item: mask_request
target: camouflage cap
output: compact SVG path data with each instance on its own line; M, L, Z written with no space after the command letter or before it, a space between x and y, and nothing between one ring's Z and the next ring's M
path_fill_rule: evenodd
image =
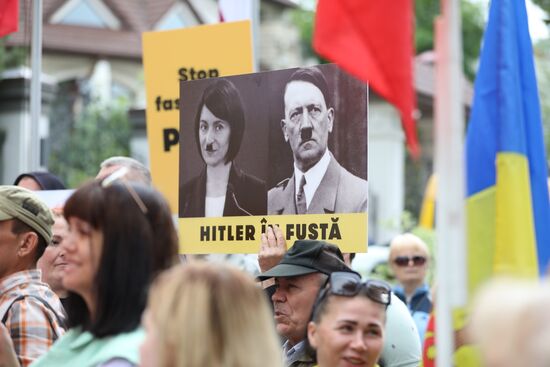
M0 221L8 220L16 218L20 220L35 230L45 239L48 244L51 242L52 233L51 229L54 222L51 211L33 192L24 188L16 186L0 186Z

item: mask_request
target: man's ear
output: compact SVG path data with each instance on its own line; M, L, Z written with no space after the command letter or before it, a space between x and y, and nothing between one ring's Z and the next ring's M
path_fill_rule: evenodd
M19 247L17 253L18 257L26 257L34 253L38 245L38 235L33 232L26 232L19 235Z
M312 321L311 320L308 324L307 329L307 335L309 343L310 344L312 348L317 349L317 328L316 324Z
M281 119L280 125L284 136L285 142L288 142L289 140L288 133L287 135L286 128L286 124L285 119Z
M328 131L331 132L332 132L333 128L334 116L334 107L333 109L332 107L327 110L328 127Z

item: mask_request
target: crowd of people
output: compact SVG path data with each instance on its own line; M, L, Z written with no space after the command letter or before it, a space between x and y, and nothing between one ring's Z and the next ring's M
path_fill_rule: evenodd
M130 158L114 157L103 162L97 176L76 190L62 207L48 208L31 190L64 189L61 180L46 171L21 174L12 186L0 186L0 366L91 366L95 367L216 366L330 367L337 366L397 367L421 365L422 344L433 305L427 274L431 260L429 247L418 236L408 233L395 237L391 243L388 262L396 280L395 285L374 279L362 279L338 247L323 241L297 240L289 247L279 226L268 227L261 237L258 252L259 275L255 278L249 273L229 264L193 258L178 257L178 237L167 201L152 187L150 173L142 164ZM515 362L530 361L529 366L548 366L550 356L548 352L550 291L549 286L508 282L488 285L476 302L469 331L471 342L479 343L485 365L492 367L518 366Z
M178 253L178 235L168 203L154 187L147 167L128 157L111 157L99 165L97 176L75 190L61 207L49 208L33 191L66 189L59 177L47 172L30 172L19 175L13 185L0 187L0 367L57 366L108 367L249 367L335 367L339 366L386 367L416 367L422 364L422 350L434 309L432 285L427 281L431 262L430 249L420 237L406 232L391 240L388 263L396 281L394 285L375 279L362 279L350 262L354 254L343 254L337 246L321 240L300 240L288 244L280 226L267 226L259 241L257 259L244 256L184 256ZM280 124L284 139L291 147L294 164L292 176L269 190L263 181L242 171L234 162L242 141L245 119L239 93L231 82L222 78L205 89L195 119L195 141L204 166L200 174L180 187L180 217L211 217L268 214L358 213L367 211L367 182L343 168L327 147L335 113L325 77L317 68L296 69L286 84L283 95L285 115ZM550 288L546 285L521 286L508 283L491 285L481 295L467 328L467 343L479 343L482 359L487 367L549 366Z
M2 317L0 351L0 365L5 366L223 366L277 366L292 365L292 359L284 356L282 352L299 344L310 365L332 366L335 358L370 366L376 362L383 349L386 326L386 310L390 304L391 290L386 283L362 283L360 276L349 268L337 247L323 242L299 241L285 254L286 245L278 227L263 235L259 257L263 272L258 279L272 279L274 283L255 281L251 275L230 265L190 259L182 261L178 257L177 235L168 205L160 193L152 188L149 172L138 162L125 157L115 157L103 162L96 178L77 189L61 207L48 208L31 190L65 189L58 177L46 172L33 172L20 175L13 186L0 186L0 222L2 259L0 263L0 312ZM314 279L305 293L297 292L290 283L300 281L300 277ZM331 342L334 335L332 323L342 323L338 347ZM310 262L310 267L299 265L300 259ZM284 266L296 260L298 265ZM349 321L355 310L360 312Z

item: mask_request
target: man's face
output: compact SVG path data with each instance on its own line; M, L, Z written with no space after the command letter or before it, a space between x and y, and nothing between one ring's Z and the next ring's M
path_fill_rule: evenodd
M332 108L327 109L326 103L321 90L311 83L303 81L292 81L286 87L284 98L285 108L285 117L281 122L283 132L285 141L289 142L291 148L293 152L295 162L299 169L305 172L319 161L325 152L327 147L329 133L332 132L334 112Z
M320 288L321 275L319 272L300 276L276 278L276 290L272 297L277 332L282 336L289 340L290 344L295 345L306 337L306 329L316 296Z
M17 260L17 252L18 248L17 243L20 236L12 232L13 220L0 221L0 279L1 279L11 274L13 271L15 263Z

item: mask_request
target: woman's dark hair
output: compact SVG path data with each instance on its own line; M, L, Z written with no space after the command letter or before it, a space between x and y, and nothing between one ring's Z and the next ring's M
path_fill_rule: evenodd
M204 91L197 110L195 118L195 134L196 142L199 154L202 157L199 135L200 117L204 105L218 118L228 122L231 130L229 146L227 154L225 158L225 163L232 161L236 156L239 151L244 132L245 124L245 119L242 101L239 92L231 81L223 79L218 79L207 87Z
M33 172L29 172L20 174L14 181L13 185L17 186L22 179L26 177L32 178L33 180L37 182L41 189L42 190L62 190L66 189L66 188L61 179L55 175L49 172L41 171L37 171Z
M146 305L148 285L158 273L176 263L178 250L177 237L168 205L162 196L153 189L142 185L129 183L147 208L146 214L141 210L125 184L117 182L103 188L100 181L92 181L79 188L68 200L64 207L64 215L67 220L72 217L81 219L103 233L103 244L96 275L94 280L97 305L95 319L91 320L89 311L82 297L74 292L69 292L67 312L69 327L80 326L97 337L103 337L133 330L139 326L141 315Z

